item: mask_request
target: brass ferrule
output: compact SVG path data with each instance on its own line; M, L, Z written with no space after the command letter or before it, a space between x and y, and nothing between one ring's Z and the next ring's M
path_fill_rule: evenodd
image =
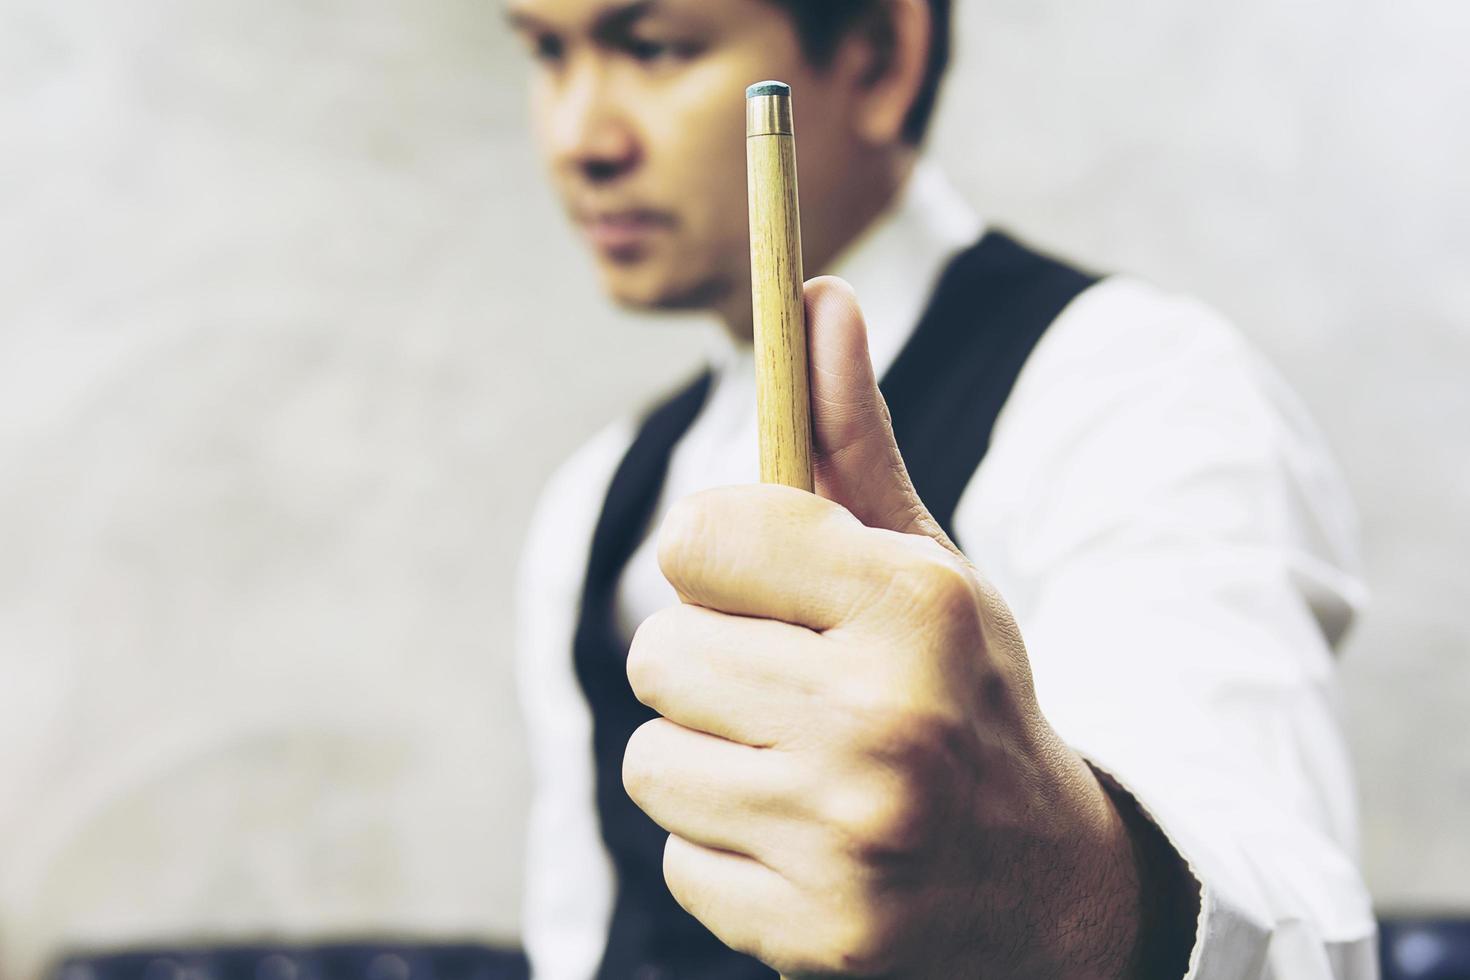
M791 99L787 94L766 95L762 94L748 98L746 103L747 113L747 137L776 134L790 135L793 133Z

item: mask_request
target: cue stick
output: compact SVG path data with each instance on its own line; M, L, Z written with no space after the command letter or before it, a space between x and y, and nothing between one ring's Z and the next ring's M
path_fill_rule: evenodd
M746 89L746 137L754 350L761 481L813 491L812 438L796 162L790 86L778 81L761 81Z
M746 137L754 348L761 481L813 491L811 418L796 161L790 86L778 81L762 81L746 88Z

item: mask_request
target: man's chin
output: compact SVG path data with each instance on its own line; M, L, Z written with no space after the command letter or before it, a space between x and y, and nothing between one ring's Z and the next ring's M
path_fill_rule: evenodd
M652 269L631 269L625 266L610 267L605 262L600 269L603 289L612 301L624 309L646 312L682 312L705 311L719 307L731 291L729 283L713 276L681 281Z

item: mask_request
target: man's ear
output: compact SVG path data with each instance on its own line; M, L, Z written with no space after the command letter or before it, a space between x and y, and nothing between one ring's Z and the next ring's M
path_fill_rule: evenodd
M862 89L858 94L858 110L855 119L858 137L872 145L890 145L902 139L905 120L922 87L933 31L931 12L928 0L883 0L863 22L855 28L848 40L853 56L864 59L858 77Z

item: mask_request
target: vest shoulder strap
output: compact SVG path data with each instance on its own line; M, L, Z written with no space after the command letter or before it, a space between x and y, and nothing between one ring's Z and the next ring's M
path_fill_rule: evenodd
M1071 301L1098 279L1029 249L1001 232L992 232L953 259L941 277L922 319L879 384L893 419L895 437L918 495L941 526L954 538L953 517L960 496L985 455L997 419L1025 363L1046 330Z

